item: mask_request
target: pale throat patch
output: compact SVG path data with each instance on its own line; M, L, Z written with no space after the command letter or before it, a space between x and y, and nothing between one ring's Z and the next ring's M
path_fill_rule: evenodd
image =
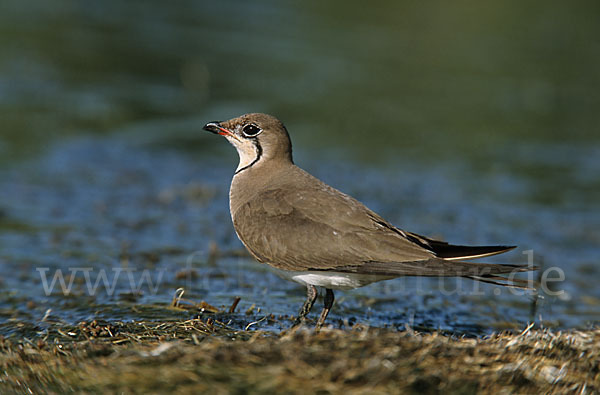
M236 171L238 171L249 165L256 160L259 154L258 147L254 144L248 141L241 142L232 138L228 139L231 143L236 149L238 153L239 157L239 164Z

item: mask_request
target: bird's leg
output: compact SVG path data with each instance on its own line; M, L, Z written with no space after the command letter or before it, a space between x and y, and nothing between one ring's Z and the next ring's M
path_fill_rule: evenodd
M315 329L318 330L321 328L334 302L334 294L332 290L330 289L326 289L326 293L324 297L324 307L318 320Z
M295 321L293 327L301 324L313 306L317 298L318 294L317 288L313 285L308 284L307 287L307 298L300 310L297 318Z

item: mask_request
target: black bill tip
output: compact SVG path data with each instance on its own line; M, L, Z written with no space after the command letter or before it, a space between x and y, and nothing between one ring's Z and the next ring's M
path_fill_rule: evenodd
M205 125L204 124L203 130L208 131L214 133L218 135L221 130L220 122L216 121L212 121L214 122L210 122Z

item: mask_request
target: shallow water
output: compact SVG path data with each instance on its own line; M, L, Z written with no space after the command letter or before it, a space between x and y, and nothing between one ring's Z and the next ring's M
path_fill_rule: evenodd
M158 2L53 3L5 2L0 17L3 33L0 39L0 192L0 332L11 333L19 320L41 325L42 318L75 322L80 320L185 317L193 314L166 309L178 287L186 288L185 298L228 308L235 296L242 296L236 318L254 322L267 314L294 315L305 297L301 286L282 280L245 255L230 223L227 198L229 182L238 157L224 140L199 130L206 121L232 117L244 112L265 111L283 118L293 138L296 162L325 181L354 196L401 228L463 244L517 244L519 249L488 261L526 264L530 250L551 280L564 272L564 281L556 281L537 298L486 285L435 279L397 279L338 294L330 322L340 326L362 321L376 326L437 328L465 333L481 333L534 320L543 325L564 328L589 326L600 320L600 292L596 286L600 251L600 136L598 128L600 48L594 40L600 29L591 16L596 6L543 5L543 13L524 10L519 2L480 6L389 6L366 10L315 3L251 5L234 1L208 5L184 1L176 7ZM287 327L287 320L256 323L257 328ZM66 297L61 290L58 269L72 292Z
M154 148L156 144L120 138L78 139L51 148L46 155L3 172L2 190L12 191L5 200L2 235L3 319L40 320L50 308L54 318L70 322L95 319L128 319L147 315L135 313L135 306L155 305L149 317L158 319L175 314L165 309L180 286L186 289L185 298L199 302L203 300L226 310L236 295L243 297L238 309L241 314L253 304L262 309L245 318L249 322L260 319L265 313L278 315L295 314L304 297L303 287L283 280L242 253L231 226L227 203L227 192L232 166L213 166L221 157L200 157ZM598 237L598 218L581 203L557 212L531 202L528 191L538 189L537 183L500 173L494 177L482 178L471 170L450 164L433 169L399 163L400 173L394 168L362 168L343 162L312 161L300 154L299 161L309 162L315 173L366 202L393 222L411 230L437 235L460 242L486 243L495 241L520 244L519 250L489 261L527 264L526 250L533 249L536 264L543 262L544 269L556 266L564 271L566 280L554 283L555 296L542 294L534 317L530 316L533 297L487 285L476 286L468 281L405 278L379 283L352 292L339 292L331 322L366 322L375 326L414 326L477 333L534 319L546 326L583 327L597 320L599 292L594 288L597 271L594 260L598 249L590 247ZM65 297L60 284L61 274L66 288L74 278L70 295ZM215 243L222 255L211 259L210 244ZM493 190L499 179L508 184L499 191Z

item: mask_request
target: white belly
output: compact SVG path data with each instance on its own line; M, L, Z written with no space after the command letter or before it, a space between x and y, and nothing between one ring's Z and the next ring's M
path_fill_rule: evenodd
M290 271L278 269L274 269L275 273L286 279L294 281L304 285L311 285L323 287L331 289L348 290L364 286L374 282L396 278L392 276L365 274L348 273L324 271Z

